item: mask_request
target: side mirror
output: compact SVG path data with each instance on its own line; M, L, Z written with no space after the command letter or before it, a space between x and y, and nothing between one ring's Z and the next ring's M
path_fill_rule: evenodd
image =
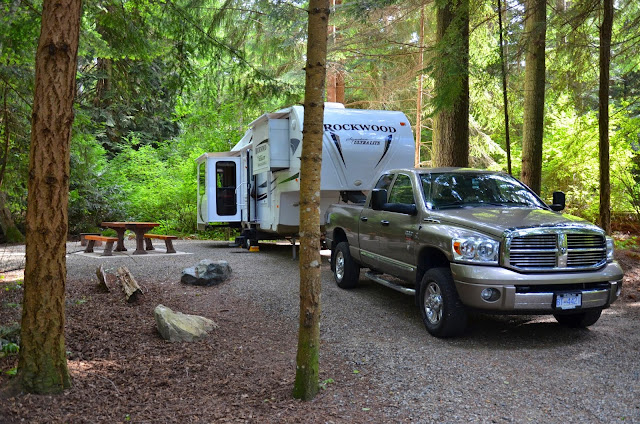
M373 189L371 195L371 208L374 210L383 210L384 205L387 201L387 189Z
M418 214L417 206L414 204L390 203L386 203L384 206L384 210L386 211L404 214L414 216Z
M566 202L566 198L565 193L564 193L560 191L557 191L553 193L553 201L550 207L553 211L561 211L565 208Z

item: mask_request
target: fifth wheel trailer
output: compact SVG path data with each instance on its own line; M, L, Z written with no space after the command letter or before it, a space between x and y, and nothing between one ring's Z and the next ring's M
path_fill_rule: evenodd
M241 228L242 234L239 241L246 247L257 244L260 239L281 239L297 236L299 225L300 157L302 152L303 106L294 106L272 113L267 113L252 122L241 140L228 152L205 153L198 158L197 224L200 230L217 224ZM342 201L360 202L372 187L376 176L382 170L413 166L415 147L409 121L402 112L392 111L348 109L341 104L325 103L324 128L321 174L321 226L325 210L330 204Z

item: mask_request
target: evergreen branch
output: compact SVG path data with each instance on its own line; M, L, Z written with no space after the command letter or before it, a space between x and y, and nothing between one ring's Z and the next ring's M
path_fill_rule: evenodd
M215 37L201 27L188 16L177 6L176 6L172 0L164 0L164 4L169 5L182 19L186 23L190 25L216 46L228 52L233 57L252 70L259 76L260 76L266 80L280 84L283 84L281 82L269 75L253 66L244 56L241 52L234 47L226 44Z
M30 102L24 98L17 88L14 87L8 80L3 77L5 76L0 75L0 79L4 82L6 86L10 88L31 110L32 106L32 102Z

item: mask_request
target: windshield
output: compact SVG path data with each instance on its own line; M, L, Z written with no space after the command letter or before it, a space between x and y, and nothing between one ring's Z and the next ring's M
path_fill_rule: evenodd
M437 209L472 206L535 207L546 207L532 192L516 179L508 175L502 174L480 173L443 173L421 174L422 187L426 201L428 207Z

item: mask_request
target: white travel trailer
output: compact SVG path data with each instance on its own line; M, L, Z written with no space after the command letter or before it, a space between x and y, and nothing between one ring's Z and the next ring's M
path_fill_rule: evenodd
M294 106L272 113L267 113L252 122L243 137L230 152L205 153L198 158L197 222L199 230L215 224L242 228L242 234L238 242L247 247L254 245L261 239L279 239L297 236L299 223L300 158L302 149L303 106ZM415 147L409 121L402 112L390 111L346 109L342 104L325 103L321 183L321 221L327 206L340 201L365 201L363 191L369 191L375 183L374 178L381 170L413 166Z

